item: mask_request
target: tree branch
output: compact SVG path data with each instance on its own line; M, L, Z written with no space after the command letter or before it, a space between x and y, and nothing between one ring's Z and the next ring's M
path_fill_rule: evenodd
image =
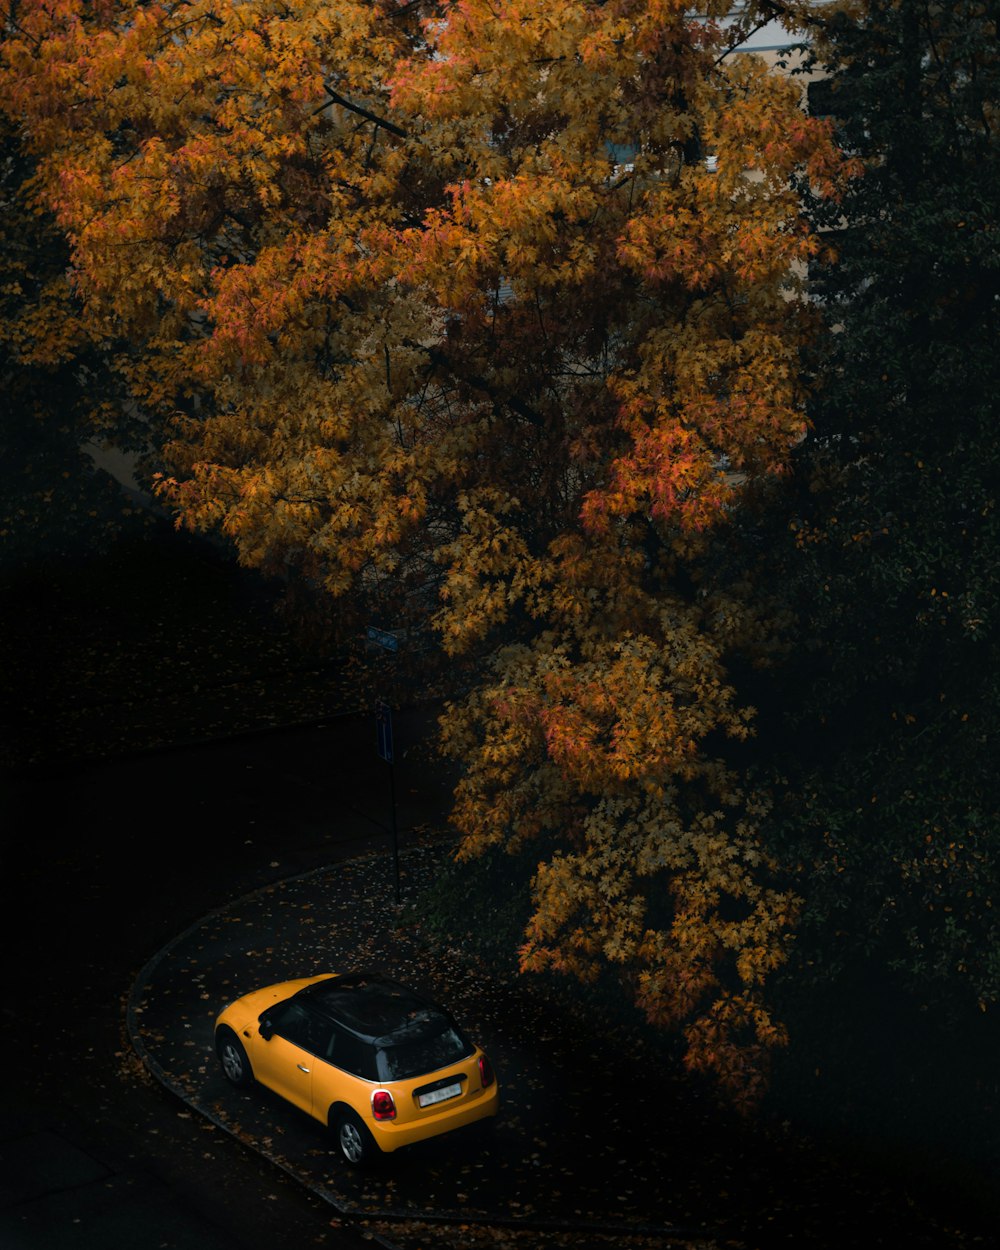
M335 91L329 83L324 82L324 88L330 96L330 102L322 107L327 107L331 104L336 104L374 123L377 127L381 127L401 138L409 138L409 133L402 128L357 104L352 103Z
M477 375L467 374L457 369L454 363L446 353L436 348L407 339L406 346L422 349L434 367L443 367L455 381L466 384L482 392L498 404L502 404L538 428L544 426L544 418L534 409L515 396L503 395L486 379Z

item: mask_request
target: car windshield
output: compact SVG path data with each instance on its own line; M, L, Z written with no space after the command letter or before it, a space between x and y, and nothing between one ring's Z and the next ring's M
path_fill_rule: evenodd
M379 1080L386 1082L406 1079L428 1074L471 1055L474 1048L454 1027L447 1027L437 1034L409 1039L401 1039L394 1044L387 1038L380 1042L376 1054Z

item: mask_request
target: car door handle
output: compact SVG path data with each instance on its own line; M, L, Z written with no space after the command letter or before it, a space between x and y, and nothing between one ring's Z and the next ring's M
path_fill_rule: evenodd
M302 1064L296 1064L299 1070L305 1073L309 1073L311 1069Z

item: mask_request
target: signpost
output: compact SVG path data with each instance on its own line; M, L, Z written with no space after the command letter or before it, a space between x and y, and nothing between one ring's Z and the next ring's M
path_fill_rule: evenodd
M391 709L385 701L380 699L375 704L377 747L379 756L390 765L393 763L393 737Z
M378 755L389 765L390 801L390 822L394 876L394 893L395 901L398 905L401 900L397 819L394 779L394 750L391 708L385 700L379 699L375 703L376 736ZM391 634L385 636L391 638L393 646L386 649L395 650L396 640ZM373 633L382 633L369 628L368 633L370 639Z
M378 628L373 626L368 626L366 632L367 639L388 651L395 654L398 650L398 639L395 634Z

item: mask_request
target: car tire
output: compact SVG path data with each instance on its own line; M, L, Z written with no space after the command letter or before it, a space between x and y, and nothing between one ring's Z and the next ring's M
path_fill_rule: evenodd
M221 1028L216 1035L216 1051L226 1079L234 1086L245 1087L253 1084L253 1073L245 1049L233 1031L227 1028Z
M381 1153L370 1132L356 1113L347 1108L340 1108L331 1114L331 1127L338 1152L343 1160L351 1166L356 1167L371 1165L380 1157Z

